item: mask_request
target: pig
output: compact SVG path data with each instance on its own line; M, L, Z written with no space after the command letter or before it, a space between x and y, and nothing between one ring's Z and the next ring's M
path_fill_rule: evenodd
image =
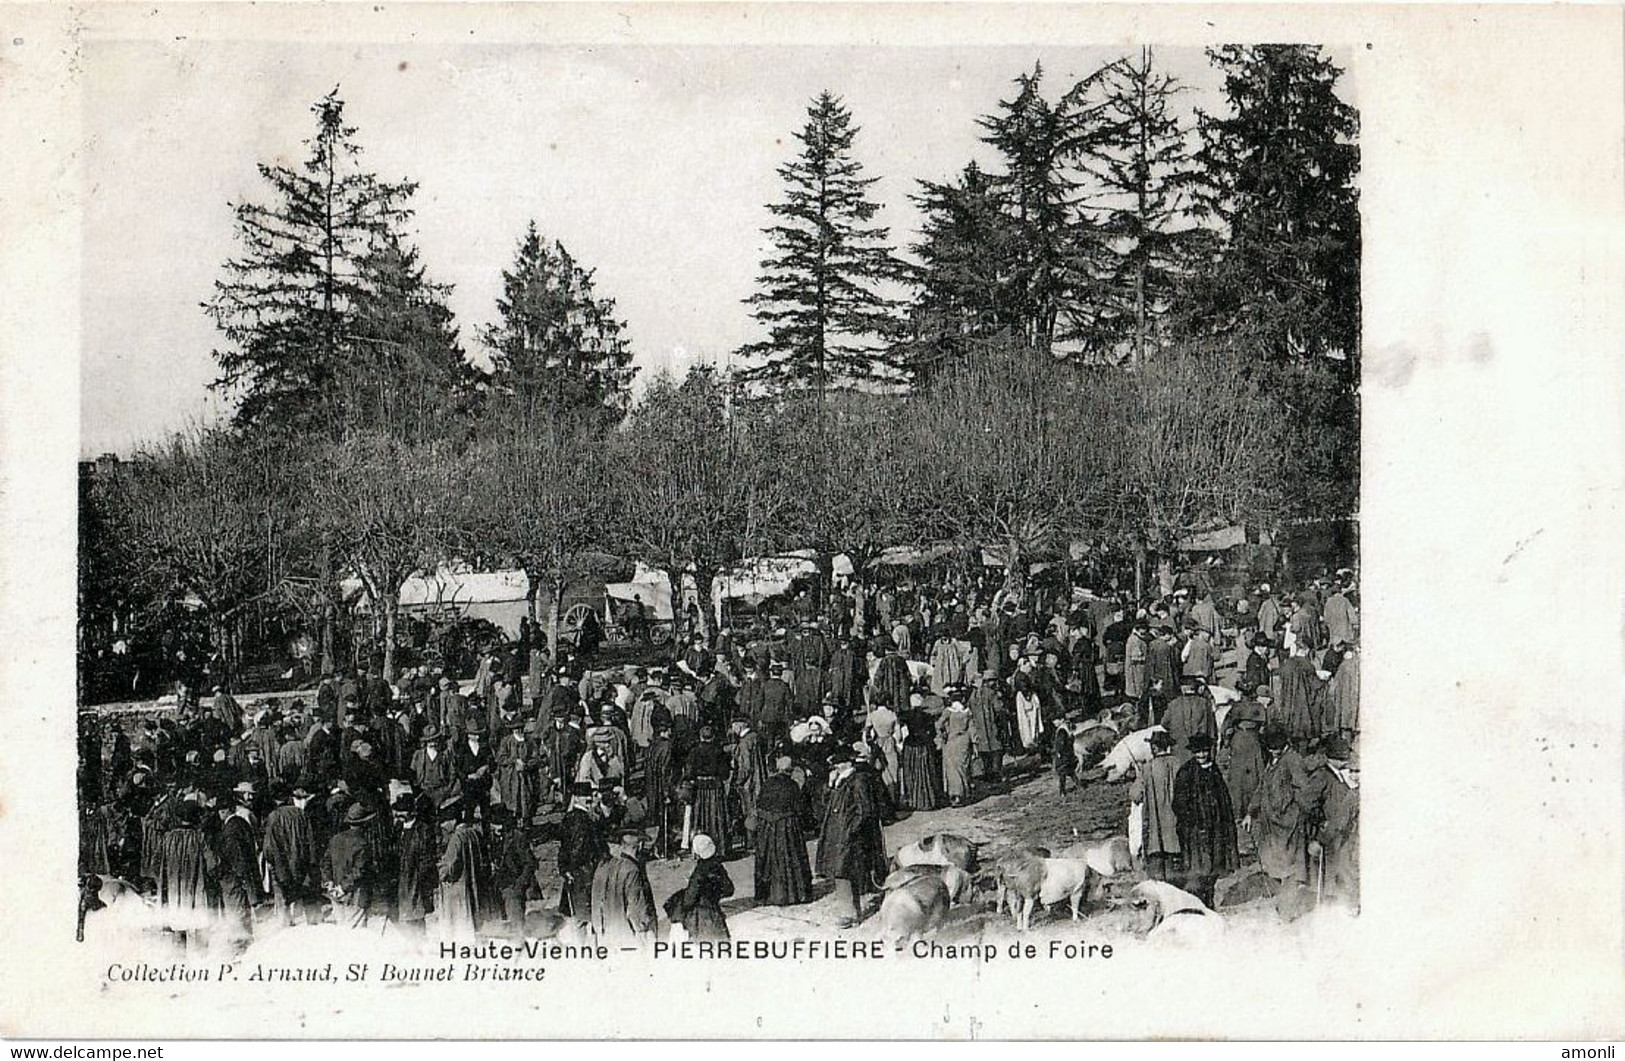
M1151 733L1164 730L1162 726L1154 726L1132 732L1117 742L1100 764L1107 770L1107 781L1117 782L1125 780L1129 771L1139 765L1149 762L1152 757L1148 741Z
M940 926L951 904L951 891L941 875L928 872L907 873L899 871L893 877L902 876L901 883L887 888L879 910L880 936L900 950L909 942L923 937Z
M1149 906L1156 911L1156 923L1147 936L1147 940L1158 940L1189 944L1198 944L1212 941L1223 935L1225 928L1224 918L1209 908L1197 897L1170 884L1160 881L1143 881L1131 891L1132 900Z
M1044 857L1022 852L1001 860L999 866L1001 893L1011 896L1015 925L1018 931L1029 931L1033 912L1039 906L1047 907L1066 899L1069 904L1073 920L1079 919L1081 906L1095 877L1087 862L1080 859Z
M1057 852L1058 857L1081 859L1089 864L1090 868L1102 878L1114 878L1133 871L1134 866L1128 836L1119 836L1101 840L1074 844Z
M882 890L887 891L904 886L914 879L925 877L934 877L942 880L949 892L950 905L957 905L965 901L972 893L973 881L972 875L957 866L949 865L909 865L893 871L882 884Z
M977 845L965 837L954 834L931 834L901 848L894 857L895 863L899 868L914 866L955 866L969 874L976 867Z
M1073 744L1077 765L1076 771L1080 779L1085 772L1097 765L1119 739L1118 731L1114 726L1097 722L1085 723L1073 736Z

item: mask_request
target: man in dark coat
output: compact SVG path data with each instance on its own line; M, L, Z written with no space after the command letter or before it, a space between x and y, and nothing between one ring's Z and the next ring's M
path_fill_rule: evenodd
M378 878L377 850L367 827L376 819L374 813L358 800L350 804L343 818L343 829L329 840L326 855L326 876L337 892L335 900L335 918L341 926L360 927L364 925L369 911L377 905L379 888L382 883Z
M756 717L751 720L753 727L761 737L765 749L771 750L788 741L793 700L791 689L784 679L784 664L775 664L773 676L763 684L761 705Z
M492 743L487 739L484 719L471 715L466 724L467 735L455 743L454 752L456 785L467 804L483 808L488 804L496 767Z
M1248 696L1256 696L1260 689L1268 690L1270 681L1269 656L1271 648L1269 640L1260 634L1254 636L1243 670L1237 685L1239 690Z
M1293 650L1293 654L1281 663L1279 671L1280 694L1276 706L1277 714L1271 721L1280 723L1286 730L1295 747L1301 752L1321 731L1319 715L1321 683L1309 654L1309 646L1301 642Z
M553 715L551 727L542 738L548 772L548 800L567 801L585 746L585 738L579 716L568 712Z
M1173 698L1178 687L1182 666L1176 637L1172 628L1165 625L1147 647L1147 685L1151 690L1153 704L1150 725L1161 721L1160 708Z
M181 801L175 811L175 825L164 832L154 861L160 907L166 918L166 924L175 930L178 939L184 946L192 942L189 933L196 931L199 911L219 909L217 877L219 865L218 856L200 827L205 813L202 806L192 801Z
M589 921L599 941L612 946L629 945L638 946L653 940L658 915L651 888L640 855L646 838L640 831L628 830L618 834L607 858L595 868L591 881L591 915Z
M765 682L760 669L754 660L747 659L744 664L744 673L736 696L736 712L737 716L751 722L753 726L760 713L764 696Z
M670 721L657 722L647 754L644 777L644 799L650 819L656 824L655 849L656 857L670 858L675 846L671 838L681 823L672 821L674 799L673 794L675 779L672 753Z
M307 779L317 787L324 787L339 774L339 736L333 731L332 720L326 715L318 714L305 738L305 769Z
M1214 741L1209 734L1196 733L1186 743L1191 756L1175 774L1173 794L1175 823L1185 867L1185 888L1212 907L1214 886L1218 878L1234 871L1240 865L1234 814L1227 784L1214 759Z
M842 635L838 640L838 646L831 655L828 665L826 684L828 693L834 696L836 702L845 712L861 704L866 675L863 654L853 646L849 637ZM846 623L837 628L846 630Z
M265 898L260 866L259 824L251 809L255 794L253 783L243 782L234 790L232 805L223 820L217 844L221 864L220 883L229 928L235 941L244 947L253 934L253 909Z
M411 758L410 769L419 790L430 798L432 806L436 807L455 791L457 765L446 751L444 738L440 729L432 724L424 730L420 739L421 745Z
M1306 788L1307 816L1313 836L1307 841L1306 850L1312 863L1318 858L1316 887L1324 892L1323 898L1346 904L1356 909L1359 905L1359 821L1358 769L1353 760L1352 744L1344 737L1335 735L1326 739L1323 746L1324 763L1309 774Z
M558 856L558 868L563 881L558 912L586 921L590 915L593 876L599 864L609 856L601 830L598 795L591 782L573 782L569 786L572 804L562 819Z
M817 711L823 696L823 684L831 650L820 633L809 624L795 641L792 661L795 667L793 678L796 709L799 717L805 717Z
M1199 679L1185 675L1181 680L1181 694L1169 704L1162 718L1162 724L1174 741L1177 766L1182 766L1190 758L1189 741L1192 736L1201 734L1216 742L1218 733L1212 704Z
M885 872L885 856L878 803L867 778L855 771L852 751L840 747L829 756L833 779L822 825L817 862L820 875L834 879L847 898L852 913L841 922L841 927L851 927L863 918L863 896L876 886Z
M493 829L493 846L497 849L493 871L493 883L500 895L509 932L516 937L524 936L526 903L529 894L536 886L537 861L522 824L508 808L492 808L490 823Z
M306 923L320 923L320 910L317 900L319 879L318 860L314 836L304 807L311 794L303 785L293 786L281 781L271 792L276 805L265 819L263 850L269 868L277 917L284 926L293 924L292 910L296 907L301 910Z
M424 936L426 916L434 910L438 886L439 845L434 822L436 805L428 796L402 793L395 802L393 812L396 827L395 842L397 855L396 923L404 930L416 936Z

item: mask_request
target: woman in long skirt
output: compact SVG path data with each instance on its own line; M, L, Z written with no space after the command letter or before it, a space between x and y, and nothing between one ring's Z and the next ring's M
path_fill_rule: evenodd
M918 708L911 708L905 718L907 733L903 743L900 767L899 804L900 808L927 811L937 809L944 805L941 762L937 744L936 723L929 713Z
M708 835L717 846L721 857L727 858L731 838L727 823L727 811L725 797L725 782L731 771L731 764L726 754L716 742L715 731L709 726L701 727L699 743L690 753L684 779L692 786L692 833Z
M942 745L943 776L946 793L951 806L961 806L971 795L972 731L972 715L965 703L965 694L962 688L954 688L948 692L948 705L938 724Z
M718 848L710 836L701 833L694 836L692 847L696 862L687 885L668 912L672 920L683 925L691 940L725 940L730 938L725 915L721 908L721 901L734 893L732 882L718 855Z
M754 858L754 895L758 902L767 905L794 905L809 902L813 897L804 826L804 795L791 776L794 761L787 755L775 759L772 773L764 783L756 804L757 831Z

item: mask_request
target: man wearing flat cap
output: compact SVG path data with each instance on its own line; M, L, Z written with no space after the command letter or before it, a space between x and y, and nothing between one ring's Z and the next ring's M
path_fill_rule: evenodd
M1195 733L1186 740L1190 758L1176 772L1173 789L1173 807L1185 875L1185 889L1212 907L1214 886L1218 878L1235 870L1239 863L1235 820L1227 784L1215 763L1213 738L1207 733Z

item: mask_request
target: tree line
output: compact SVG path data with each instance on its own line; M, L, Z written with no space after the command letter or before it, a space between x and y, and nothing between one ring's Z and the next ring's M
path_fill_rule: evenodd
M1356 114L1333 92L1340 72L1312 46L1214 48L1226 106L1217 114L1180 111L1181 87L1145 48L1052 95L1037 65L980 125L1000 164L917 184L923 222L906 258L893 249L859 156L858 128L841 99L826 91L811 102L766 233L772 248L748 307L764 335L739 351L748 367L725 378L707 365L647 380L634 400L632 351L614 300L598 292L592 270L531 223L518 238L491 324L475 336L489 364L477 364L409 235L415 184L370 173L337 89L312 107L316 127L302 165L260 165L266 198L234 205L239 245L203 308L221 330L216 387L237 400L230 423L189 428L142 450L126 471L87 494L81 521L81 620L103 612L85 595L113 596L153 622L185 596L223 632L244 608L283 607L319 635L328 661L341 580L359 578L391 673L402 582L449 559L524 569L532 588L566 585L606 551L708 580L737 559L806 548L863 562L891 544L950 541L999 547L1018 579L1027 559L1075 538L1166 556L1187 532L1220 521L1272 526L1299 515L1351 516L1358 494L1358 234Z

